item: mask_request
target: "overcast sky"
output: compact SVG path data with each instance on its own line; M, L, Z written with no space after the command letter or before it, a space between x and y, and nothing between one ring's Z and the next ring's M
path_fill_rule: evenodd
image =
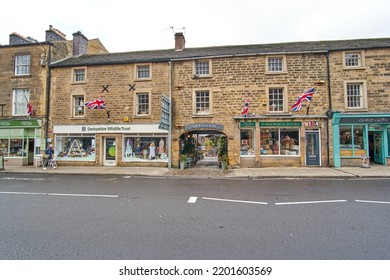
M317 40L368 38L390 37L390 0L384 0L234 0L101 0L68 0L64 1L48 0L7 0L2 6L0 13L0 44L5 45L9 43L9 34L16 32L24 36L30 36L40 41L45 41L45 32L51 25L67 35L67 39L71 40L74 32L80 31L89 39L99 38L109 52L118 52L174 48L174 32L184 32L186 40L186 47L201 47L227 45L260 44L265 43Z

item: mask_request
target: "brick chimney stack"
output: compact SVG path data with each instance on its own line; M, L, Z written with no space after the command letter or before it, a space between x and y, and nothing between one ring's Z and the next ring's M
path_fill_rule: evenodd
M175 33L175 51L183 51L185 47L185 38L183 33L181 32L177 33Z
M75 33L73 33L73 55L76 56L80 55L85 54L87 53L88 41L88 39L79 31Z

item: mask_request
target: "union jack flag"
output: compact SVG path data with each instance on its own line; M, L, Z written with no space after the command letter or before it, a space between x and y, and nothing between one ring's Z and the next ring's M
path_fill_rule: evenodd
M97 99L89 101L86 102L85 105L88 109L105 109L106 107L106 105L103 99L104 98L100 98L98 99Z
M31 103L30 102L27 98L26 95L25 97L27 104L27 111L28 115L32 116L33 114L34 116L34 110Z
M302 102L305 101L310 102L312 98L315 91L315 88L311 88L300 95L297 100L293 103L291 107L294 112L298 111L302 109Z
M246 118L248 116L249 108L249 102L252 100L248 99L245 101L245 104L243 108L242 109L242 115Z

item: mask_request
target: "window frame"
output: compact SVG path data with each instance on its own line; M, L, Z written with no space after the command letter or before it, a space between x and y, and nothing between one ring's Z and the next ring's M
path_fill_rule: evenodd
M31 93L29 89L24 89L13 89L12 92L12 116L26 116L28 115L28 111L27 106L28 101L30 101L30 97ZM16 93L22 94L21 100L17 100ZM16 107L16 102L19 105L17 106ZM20 109L21 111L23 112L19 113ZM23 108L25 109L21 110L21 108ZM18 108L18 110L15 109Z
M71 97L71 105L72 103L71 110L71 118L78 119L85 118L86 114L85 104L86 100L85 98L85 94L81 94L77 93L78 94L72 94ZM74 99L78 97L82 97L83 99L83 100L82 104L80 104L76 105L75 102L76 100ZM81 107L83 112L82 115L77 115L76 113L76 109L77 107Z
M207 89L195 89L193 92L193 115L196 116L208 116L212 115L212 94L211 90ZM198 109L198 104L197 99L199 93L208 93L208 111L199 109L199 112Z
M211 59L207 60L203 60L205 59L201 60L195 60L193 63L193 74L194 78L200 78L211 77L212 75L212 64ZM207 65L208 73L204 73L198 72L198 64L200 64L207 63Z
M287 65L286 56L284 55L270 55L265 57L265 73L268 74L283 74L287 73ZM270 69L270 59L281 59L281 65L282 69L280 70L274 70Z
M141 81L144 80L151 80L152 78L152 65L150 64L135 64L135 80ZM146 77L141 77L140 78L139 73L143 73L139 71L140 70L138 69L142 67L148 67L148 76Z
M31 55L29 54L21 54L19 55L15 55L14 60L14 75L17 76L27 76L31 75ZM21 59L25 57L28 57L28 63L24 64L23 63L25 62L21 61L19 64L19 60L23 60ZM27 69L23 71L21 71L24 69ZM26 73L23 72L27 71L26 72ZM23 69L21 70L19 69Z
M364 80L347 80L349 81L344 81L344 105L346 110L353 111L357 111L366 110L368 109L367 104L367 94L366 81ZM349 107L348 104L348 86L350 86L351 85L359 85L360 90L361 94L360 101L360 106L358 107Z
M152 109L151 100L151 92L149 91L139 91L134 93L134 115L137 117L150 117L151 115L151 107ZM147 95L148 97L148 101L147 105L148 105L147 109L147 113L138 113L140 112L139 109L140 104L139 103L139 96L141 95Z
M78 84L82 83L86 83L87 77L87 69L84 67L80 67L76 68L73 68L72 71L72 83ZM80 70L84 71L83 77L85 78L82 80L77 80L77 71L82 71Z
M266 86L266 90L267 110L267 114L276 115L280 114L284 114L288 113L289 108L288 105L288 97L287 86L285 85L269 85L271 86ZM283 100L282 102L283 106L283 110L281 111L272 111L270 110L271 106L270 101L271 103L270 96L270 90L272 90L273 89L282 89Z
M359 69L365 69L365 59L364 52L362 51L346 51L342 53L343 59L343 68L344 70ZM358 55L358 65L347 65L347 63L349 60L347 59L347 55Z

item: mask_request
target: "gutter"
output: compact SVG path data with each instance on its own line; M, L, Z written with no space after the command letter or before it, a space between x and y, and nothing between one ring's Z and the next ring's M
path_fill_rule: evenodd
M52 46L53 45L49 44L48 56L47 60L48 70L47 68L46 88L46 108L45 116L46 120L45 129L45 142L46 146L48 145L49 131L49 126L50 106L50 102L51 82L51 56Z
M332 117L332 109L331 90L331 83L330 64L330 59L329 57L330 53L331 52L327 51L326 56L327 72L328 92L328 106L329 108L326 113L327 117L327 153L328 155L327 160L327 164L329 168L330 166L330 141L329 136L330 138L329 129L329 123Z

